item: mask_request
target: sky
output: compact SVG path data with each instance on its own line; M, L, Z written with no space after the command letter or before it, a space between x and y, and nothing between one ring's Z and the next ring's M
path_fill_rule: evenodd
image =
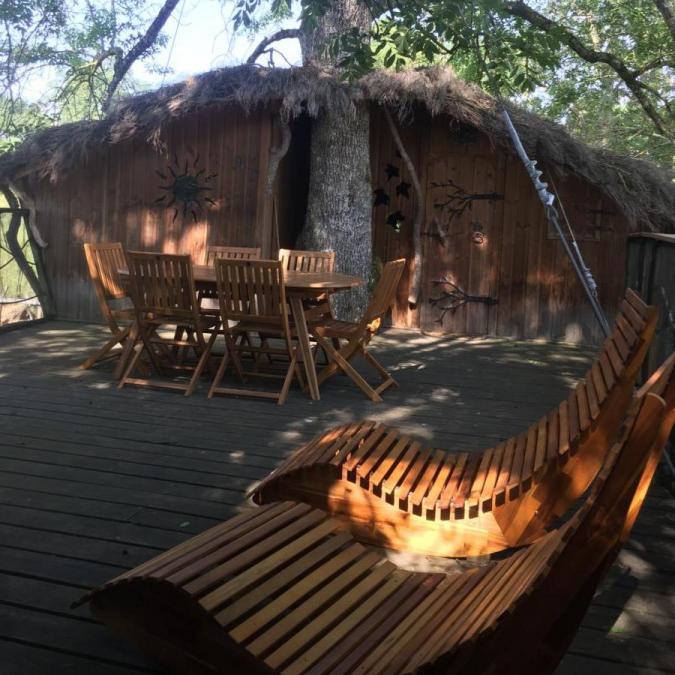
M268 26L263 33L254 37L243 35L234 36L232 26L233 2L222 3L218 0L182 0L165 25L164 33L169 37L169 42L154 59L157 65L170 67L174 71L165 76L149 71L145 64L136 64L131 74L138 83L150 85L154 88L163 84L182 80L190 75L207 71L215 68L243 63L263 36L273 33L280 28L297 26L297 21L291 19L281 24ZM300 50L297 40L283 40L273 45L294 65L300 64ZM277 66L285 65L283 58L274 58ZM265 57L261 57L260 62L266 64Z

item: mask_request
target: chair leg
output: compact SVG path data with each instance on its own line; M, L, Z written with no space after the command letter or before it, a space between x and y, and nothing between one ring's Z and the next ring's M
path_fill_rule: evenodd
M282 405L285 403L293 377L295 373L297 364L297 355L294 349L292 358L289 365L279 397L277 401L277 405Z
M229 350L223 355L222 359L212 383L207 396L208 398L212 398L214 394L215 390L219 386L224 374L227 367L230 356Z
M211 354L214 343L218 333L214 332L207 343L204 347L184 395L185 396L190 396L195 390L198 384L200 378Z
M129 328L119 359L114 371L113 375L116 380L119 380L123 374L132 352L138 338L138 328L135 322Z
M124 346L126 338L129 334L130 329L127 327L119 333L114 335L98 350L92 355L87 358L80 366L81 369L88 369L101 360L118 344ZM114 355L110 355L112 358Z
M362 345L360 349L361 352L366 361L378 372L384 382L376 389L380 392L392 385L397 387L399 386L397 382L375 357Z
M127 381L131 376L137 363L145 348L145 344L141 343L134 346L134 354L129 363L125 371L118 384L118 389L122 389L125 385Z
M342 351L336 351L326 339L316 335L317 342L330 356L333 363L348 376L352 379L357 386L374 402L381 402L382 399L378 392L372 388L347 360L356 351L353 349L349 349L350 345L345 346L344 351L349 355L346 359Z

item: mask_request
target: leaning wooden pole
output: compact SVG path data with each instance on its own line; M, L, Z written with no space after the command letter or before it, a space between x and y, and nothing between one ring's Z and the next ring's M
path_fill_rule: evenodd
M392 116L388 109L384 107L384 113L393 138L399 152L409 172L417 198L417 208L413 228L413 254L412 275L408 298L409 304L416 305L419 298L421 279L422 264L421 241L421 232L425 217L425 200L415 166L406 150Z
M516 151L528 174L543 205L547 219L554 227L585 291L597 320L606 338L611 334L608 322L597 297L597 285L589 268L585 263L580 250L575 240L570 243L563 232L558 212L554 204L555 196L547 190L548 185L541 180L542 172L536 168L537 160L531 160L527 154L517 131L504 105L502 105L501 115Z

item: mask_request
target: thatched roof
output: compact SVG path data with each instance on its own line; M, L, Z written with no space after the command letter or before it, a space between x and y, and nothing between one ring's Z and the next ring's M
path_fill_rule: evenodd
M137 137L161 145L161 131L168 122L208 105L236 103L248 110L261 106L275 106L286 119L305 112L316 117L325 106L339 107L348 112L355 102L367 100L395 109L402 120L409 119L415 106L424 106L433 115L444 114L481 130L497 145L510 151L511 145L494 99L478 88L461 81L448 69L409 70L400 72L374 71L355 83L349 84L311 68L267 69L254 66L241 66L212 71L151 92L124 99L102 121L74 123L48 129L35 134L13 152L0 157L0 181L11 181L17 177L29 175L56 181L102 146ZM572 173L598 187L615 202L634 226L667 231L675 230L675 186L668 172L649 163L588 146L575 139L561 126L512 107L512 116L529 153L550 171L560 174Z

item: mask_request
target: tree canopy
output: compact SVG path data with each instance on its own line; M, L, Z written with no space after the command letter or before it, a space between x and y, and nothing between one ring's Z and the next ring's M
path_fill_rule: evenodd
M491 0L361 0L372 18L367 33L355 28L334 39L328 48L347 77L355 77L375 67L400 68L413 65L450 64L468 81L476 82L494 94L516 99L519 103L568 126L575 133L588 141L668 166L672 165L675 128L672 106L673 75L675 64L675 11L671 0L533 0L530 4L521 1ZM331 0L301 0L301 23L310 27L330 8ZM250 26L260 8L270 6L262 0L238 0L237 24ZM273 11L291 6L292 0L272 0Z
M355 0L370 19L326 41L327 57L348 77L355 77L375 67L394 68L449 63L464 78L563 124L584 140L672 167L675 126L672 107L675 58L675 7L672 0ZM0 150L10 149L33 129L70 120L101 117L116 94L132 91L129 68L137 59L160 71L156 56L167 39L161 30L180 0L3 0L0 4ZM274 57L273 41L310 33L335 3L331 0L235 0L234 28L266 37L250 58ZM289 16L292 10L300 13L299 28L274 32L278 20ZM50 94L37 98L24 95L25 82L38 80Z

